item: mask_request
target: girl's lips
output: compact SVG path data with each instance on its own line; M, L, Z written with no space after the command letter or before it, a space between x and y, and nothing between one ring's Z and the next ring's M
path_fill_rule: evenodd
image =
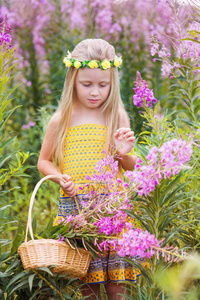
M99 99L89 99L88 98L89 102L95 103L99 101Z

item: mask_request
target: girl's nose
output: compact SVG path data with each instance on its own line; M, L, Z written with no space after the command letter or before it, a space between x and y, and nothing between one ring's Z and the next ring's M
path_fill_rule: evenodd
M97 87L93 87L90 93L93 97L94 96L98 95L98 88Z

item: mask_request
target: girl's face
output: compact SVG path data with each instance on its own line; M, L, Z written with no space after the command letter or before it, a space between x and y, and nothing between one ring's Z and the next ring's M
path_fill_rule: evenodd
M78 70L77 75L75 81L75 86L77 98L78 103L81 105L88 108L97 108L101 106L107 99L110 91L111 83L111 74L110 69L106 70L96 69L84 68Z

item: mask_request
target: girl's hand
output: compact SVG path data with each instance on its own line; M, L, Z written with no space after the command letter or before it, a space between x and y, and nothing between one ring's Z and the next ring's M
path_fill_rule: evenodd
M114 136L115 144L116 148L120 147L117 151L118 154L123 157L124 156L128 153L130 152L133 147L135 141L134 132L129 128L121 127L115 132ZM121 147L119 146L122 144L123 144Z
M59 183L64 192L70 196L70 197L74 197L76 194L75 185L71 179L70 175L64 174L63 173L62 178Z

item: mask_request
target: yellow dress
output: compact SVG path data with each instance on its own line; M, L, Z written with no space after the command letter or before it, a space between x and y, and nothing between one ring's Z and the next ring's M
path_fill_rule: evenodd
M107 127L100 124L84 124L69 128L66 136L64 148L64 155L63 174L66 173L71 177L76 186L78 200L81 201L81 196L79 187L84 185L88 182L85 178L86 175L92 175L94 171L94 168L98 161L102 159L104 155L102 152L105 148L105 144L107 131ZM88 273L83 281L89 284L100 283L105 283L110 280L115 282L128 280L129 281L135 281L140 272L138 269L134 269L132 265L126 262L115 252L112 251L106 255L103 255L99 258L91 261ZM77 214L78 212L76 204L73 198L71 198L61 190L60 193L60 198L58 212L55 224L59 223L63 216ZM137 257L132 258L142 263L144 268L148 266L144 259L140 259Z

